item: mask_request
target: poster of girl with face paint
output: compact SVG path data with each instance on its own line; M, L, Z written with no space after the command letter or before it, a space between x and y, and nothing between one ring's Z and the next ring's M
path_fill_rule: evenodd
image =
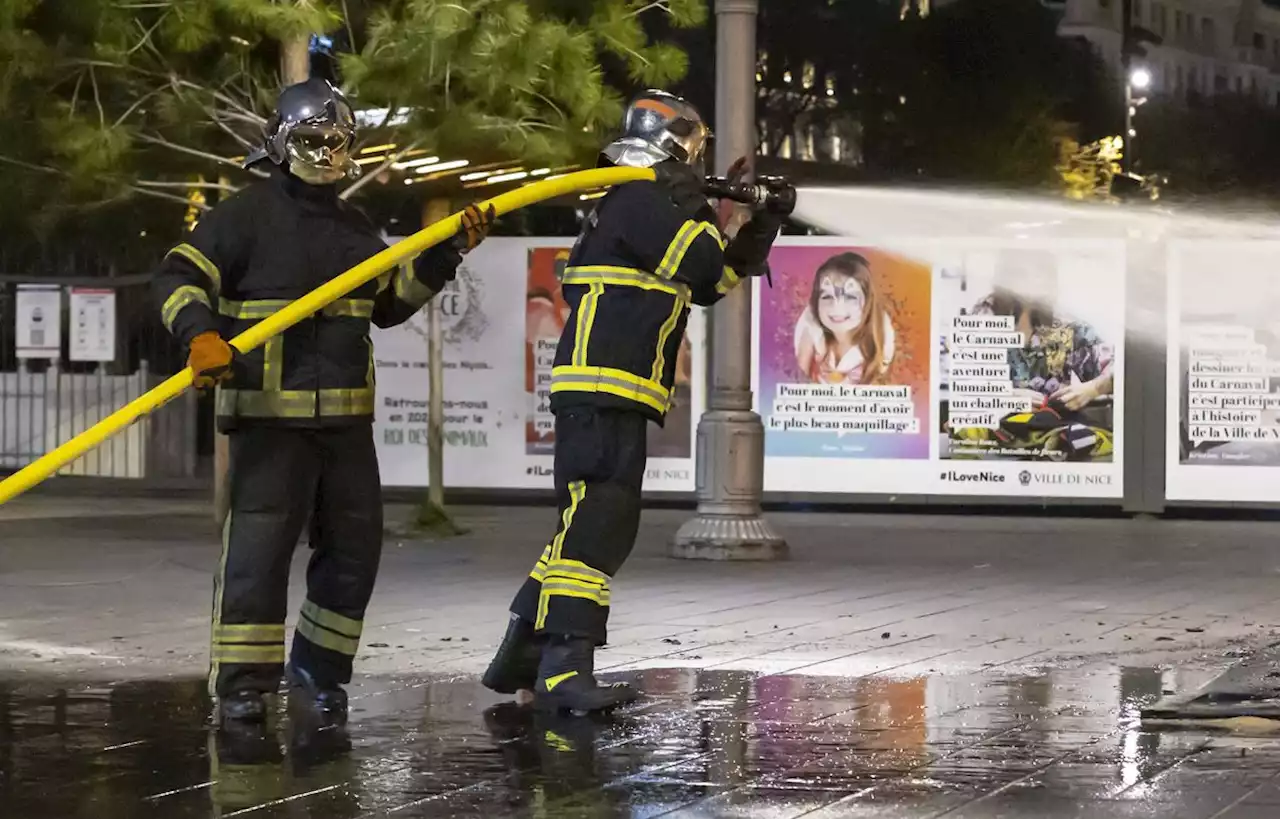
M775 248L770 257L774 287L757 290L757 401L766 430L767 456L872 459L925 459L929 457L930 311L931 263L895 255L876 248L835 245L827 238L822 245L790 244Z

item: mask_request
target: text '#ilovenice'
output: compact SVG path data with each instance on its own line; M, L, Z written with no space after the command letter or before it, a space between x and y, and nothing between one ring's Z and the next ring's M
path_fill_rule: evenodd
M940 473L940 479L944 481L957 482L992 483L1002 483L1006 480L1004 475L996 472L987 471L975 472L959 472L952 470L947 470Z

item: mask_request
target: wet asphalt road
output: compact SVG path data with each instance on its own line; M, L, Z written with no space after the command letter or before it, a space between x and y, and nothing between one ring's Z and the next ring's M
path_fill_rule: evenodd
M294 726L284 713L265 735L211 734L202 672L207 661L209 574L217 559L217 538L204 507L150 501L54 502L35 499L5 506L0 514L0 819L145 819L149 817L714 817L1041 818L1280 819L1280 734L1153 730L1139 724L1138 709L1168 693L1195 689L1251 647L1280 640L1279 560L1271 524L786 513L774 517L792 540L793 560L783 564L729 566L668 560L661 549L685 513L648 510L639 546L618 583L610 640L598 666L639 683L647 698L613 720L550 719L504 704L476 681L505 624L505 603L538 550L553 509L468 509L472 535L437 544L389 539L360 657L349 730L317 733Z
M932 817L1238 819L1280 816L1280 738L1196 731L1147 731L1137 720L1138 707L1191 680L1173 670L1090 666L1041 676L860 679L655 668L631 675L647 692L646 700L608 720L548 716L495 700L473 679L367 679L352 688L354 710L347 730L311 732L293 726L285 713L263 734L220 735L203 726L208 707L199 679L78 688L28 678L0 689L0 815L25 819L145 817L650 817Z

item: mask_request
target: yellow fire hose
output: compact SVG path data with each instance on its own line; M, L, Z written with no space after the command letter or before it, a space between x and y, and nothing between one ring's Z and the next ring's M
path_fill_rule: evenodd
M461 227L460 212L427 227L354 267L253 326L229 342L238 352L247 353L387 270L411 259L423 251L452 237ZM188 389L193 384L193 372L187 368L25 467L0 483L0 505L35 486L140 418L158 409ZM630 168L610 168L584 171L530 184L488 200L480 206L492 205L499 216L560 195L654 178L653 170Z

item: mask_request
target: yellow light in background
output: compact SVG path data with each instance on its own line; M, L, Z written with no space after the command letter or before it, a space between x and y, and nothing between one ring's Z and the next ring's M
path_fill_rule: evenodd
M529 173L522 170L516 172L501 174L488 178L484 184L496 184L509 181L514 181L528 177Z
M584 194L580 195L579 199L584 201L589 200L596 199L604 196L608 191L600 191L594 193Z
M440 162L440 158L436 156L431 156L411 160L396 162L391 166L397 170L404 170L429 165L433 165Z
M419 167L415 172L418 174L432 174L448 170L454 170L466 167L470 164L468 160L456 160L447 162L428 164L423 167Z
M381 152L387 152L392 150L397 147L395 143L389 143L380 145L362 148L359 153L364 155Z

